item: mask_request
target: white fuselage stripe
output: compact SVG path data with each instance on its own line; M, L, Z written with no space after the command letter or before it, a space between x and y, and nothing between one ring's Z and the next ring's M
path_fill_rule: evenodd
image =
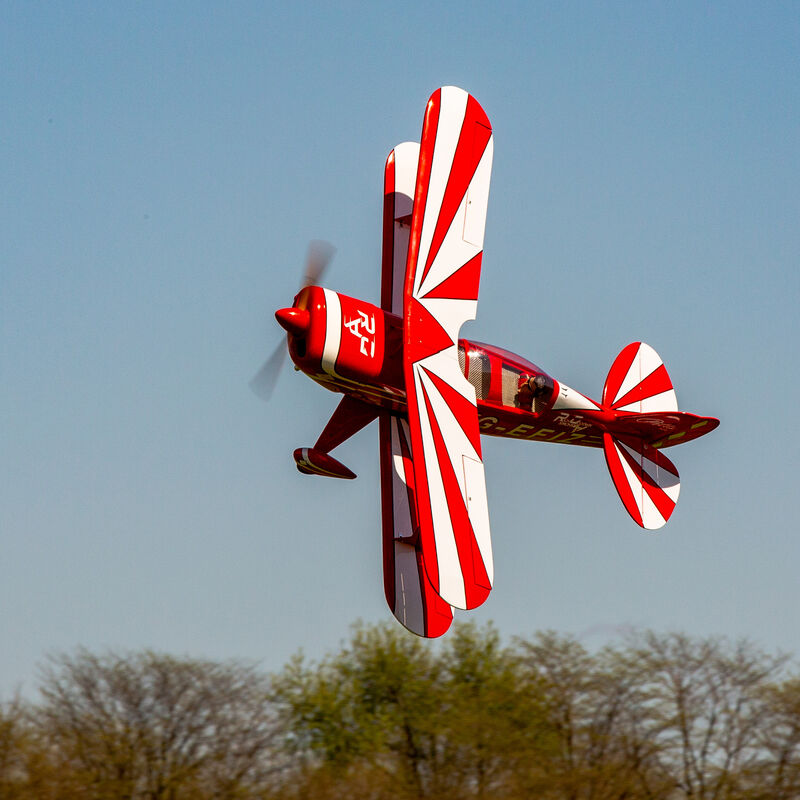
M341 306L339 298L335 292L323 288L326 305L326 332L321 365L328 374L336 377L335 366L340 347L341 339L342 317Z

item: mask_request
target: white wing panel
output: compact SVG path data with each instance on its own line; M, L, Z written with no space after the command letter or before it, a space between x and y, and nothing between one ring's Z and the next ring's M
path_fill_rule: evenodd
M476 315L485 222L493 148L490 122L478 103L462 89L447 87L435 92L428 104L422 135L406 275L404 313L404 367L420 526L420 539L431 584L444 600L458 608L472 608L483 602L491 589L492 563L485 481L483 473L475 392L459 368L457 354L458 334L463 323Z

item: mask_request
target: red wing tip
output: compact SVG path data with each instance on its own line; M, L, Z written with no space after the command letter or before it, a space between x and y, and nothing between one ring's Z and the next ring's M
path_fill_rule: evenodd
M446 598L442 598L449 603L455 608L467 611L473 610L481 606L487 599L491 591L491 587L487 587L477 583L473 583L469 588L463 605L454 603Z

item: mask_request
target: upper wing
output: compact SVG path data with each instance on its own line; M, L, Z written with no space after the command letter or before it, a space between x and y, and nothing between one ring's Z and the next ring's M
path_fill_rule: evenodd
M491 588L493 573L488 511L475 393L458 366L457 347L459 329L465 320L475 319L493 148L489 119L475 99L459 88L445 87L432 94L426 110L420 148L404 290L404 367L421 543L425 566L434 589L447 603L459 608L472 608L484 602Z

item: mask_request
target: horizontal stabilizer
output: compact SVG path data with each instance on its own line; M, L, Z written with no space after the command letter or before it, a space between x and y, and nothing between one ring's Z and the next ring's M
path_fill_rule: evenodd
M667 447L688 442L714 430L719 424L719 420L712 417L705 417L685 412L676 411L668 412L630 413L618 416L614 421L606 425L607 431L613 435L638 437L655 448Z
M671 516L678 499L680 488L680 481L677 469L663 453L636 437L617 437L604 432L603 443L605 457L612 480L625 508L637 524L646 529L653 530L661 528Z

